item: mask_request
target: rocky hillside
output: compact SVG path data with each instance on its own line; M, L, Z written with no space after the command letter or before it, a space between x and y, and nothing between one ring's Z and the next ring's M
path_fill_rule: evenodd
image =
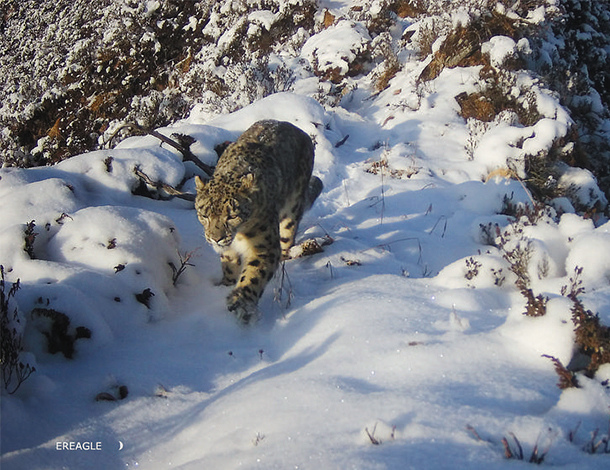
M1 159L5 165L30 166L51 164L76 154L107 146L118 128L126 122L135 122L146 128L155 128L185 117L194 107L212 115L233 111L274 92L291 91L312 96L328 107L341 106L347 96L368 77L378 91L386 87L397 71L415 54L428 65L414 86L425 95L427 83L445 68L482 65L481 91L473 96L457 96L464 118L490 123L500 112L513 111L523 125L531 125L540 116L526 91L515 92L515 81L521 70L529 70L539 83L558 94L563 104L569 108L576 125L542 160L531 161L527 168L538 182L549 179L548 163L560 160L592 169L606 192L609 188L608 103L610 84L606 60L610 46L608 35L610 16L608 3L582 0L483 1L357 0L350 7L333 9L331 3L316 0L194 1L76 0L51 2L4 0L0 28L0 87ZM497 64L481 46L493 38L509 37L520 46ZM351 36L351 47L341 51L332 50L333 34ZM310 86L295 88L295 82L310 77ZM319 42L307 40L326 29Z

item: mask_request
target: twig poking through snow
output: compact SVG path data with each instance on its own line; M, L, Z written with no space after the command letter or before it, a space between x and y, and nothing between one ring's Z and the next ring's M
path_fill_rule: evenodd
M447 217L443 215L441 215L429 233L429 235L433 235L432 234L435 230L439 224L441 220L444 220L444 224L443 229L441 234L441 238L445 238L444 237L446 233L447 225Z
M537 440L529 459L529 463L534 463L539 465L543 463L545 458L548 453L557 433L549 429L547 435L548 441L544 450L545 451L540 452L540 443L543 436L542 431ZM507 459L524 460L524 455L523 448L515 434L511 432L509 434L512 438L516 447L517 448L512 448L506 437L503 437L501 441L504 448L504 454Z
M265 438L266 436L262 434L259 432L258 431L255 437L252 442L254 446L258 446Z
M333 146L336 148L338 148L345 144L345 143L349 137L349 134L345 134L347 135L339 141Z
M482 438L478 433L475 428L471 425L466 425L466 430L470 432L474 437L477 441L482 442L491 442Z
M330 260L326 263L326 267L329 271L331 281L332 280L334 279L334 270L331 261Z
M190 260L200 248L198 248L189 252L185 252L184 255L178 251L178 255L180 260L180 267L178 268L171 262L168 263L173 273L172 277L173 285L175 286L177 282L180 277L184 272L188 266L195 266L189 262Z
M381 445L382 443L383 442L375 437L375 435L374 437L377 425L376 423L373 428L372 432L369 432L368 428L365 428L365 431L370 440L373 445Z
M292 284L285 268L285 261L282 261L280 271L279 287L275 289L274 301L281 304L285 294L286 300L283 308L289 308L293 297L294 297Z

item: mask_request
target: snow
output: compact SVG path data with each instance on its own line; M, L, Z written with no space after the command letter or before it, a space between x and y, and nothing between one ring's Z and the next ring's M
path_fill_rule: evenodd
M500 67L507 59L514 58L516 55L517 44L511 38L504 36L494 36L487 42L481 45L481 52L484 54L489 54L491 64L496 67Z
M248 19L258 23L262 26L268 31L270 30L272 26L276 19L276 15L269 11L265 10L261 11L255 11L249 14Z
M161 469L334 469L496 469L521 466L505 458L501 439L517 437L528 459L535 445L548 450L544 464L567 469L606 469L609 457L583 451L596 428L600 438L607 436L610 368L604 364L593 379L577 374L581 388L561 390L549 355L568 365L574 353L571 301L560 293L578 268L583 268L583 303L610 324L610 221L575 214L574 205L608 204L590 172L567 168L558 184L574 189L569 199L557 202L567 213L550 213L533 226L507 216L506 205L531 206L531 197L518 177L487 177L493 169L509 168L521 175L525 155L546 151L569 130L570 118L554 96L535 85L532 89L543 119L528 128L504 118L475 129L458 114L457 93L477 91L479 67L447 69L423 89L415 85L423 64L408 62L384 91L374 94L365 77L341 98L341 106L325 108L313 97L319 78L309 76L295 82L293 92L277 93L234 112L213 116L202 107L158 132L193 136L192 152L210 165L216 161L215 145L234 139L258 119L287 119L311 135L317 147L314 173L324 181L324 191L301 223L299 239L329 236L334 240L322 253L285 262L261 298L262 320L246 329L238 324L224 306L228 288L216 285L221 273L218 257L205 240L191 202L137 195L136 167L154 180L193 191L198 168L152 136L128 138L116 148L79 155L49 168L0 169L0 259L8 281L22 283L15 300L26 323L24 342L35 372L13 395L2 394L2 469ZM346 68L370 37L353 22L344 20L309 38L301 54L322 66ZM511 245L527 244L531 249L528 270L534 292L548 297L546 316L525 317L525 301L494 237L505 232ZM44 319L30 315L34 308L51 308L70 317L69 334L84 326L92 337L76 339L74 359L47 352ZM490 53L498 63L517 46L503 38L490 42ZM24 250L26 224L35 221L34 260ZM96 402L100 393L115 394L121 385L129 388L127 398ZM63 450L62 443L91 443L102 450ZM190 253L185 272L176 279L175 270ZM263 13L254 18L264 26L274 19ZM533 84L522 76L517 88ZM463 11L453 21L467 22ZM146 1L147 12L159 6Z
M77 340L77 356L72 361L44 352L44 338L33 324L27 336L38 369L15 396L2 397L3 426L10 422L11 435L3 434L3 468L201 468L394 468L401 461L418 468L493 468L505 465L499 439L513 431L524 447L533 447L539 433L550 427L557 433L547 461L568 468L603 468L606 463L579 451L565 436L580 420L587 433L607 421L608 392L594 379L583 389L560 392L547 353L567 363L573 351L568 299L554 297L543 319L523 317L522 302L509 281L497 287L490 272L507 267L498 254L476 255L486 249L473 234L483 220L509 222L499 213L505 194L526 201L522 185L513 181L447 183L447 173L465 173L476 162L444 160L445 175L421 170L428 164L426 151L412 152L419 139L406 143L388 129L388 165L401 169L412 164L417 174L399 179L363 171L369 161L379 159L385 150L369 150L382 136L366 120L352 113L332 114L307 97L281 93L203 125L196 113L170 130L194 135L201 153L263 117L290 119L314 136L317 143L316 173L324 179L325 191L302 224L303 238L327 231L335 240L322 254L287 262L284 286L278 276L262 298L263 321L247 330L237 325L223 307L226 289L213 285L219 273L218 261L204 240L193 210L178 201L154 201L130 194L135 181L127 170L137 163L150 176L175 184L184 176L179 157L147 137L130 139L118 149L85 154L48 169L3 170L0 191L12 201L3 207L2 259L11 269L10 278L21 277L20 306L25 312L40 298L93 332L93 338ZM542 240L545 252L557 265L550 273L561 284L575 264L583 266L587 285L608 294L608 263L596 254L608 249L607 225L598 228L574 214L565 214L559 224L552 223L527 236ZM174 288L167 260L178 263L177 251L199 250L191 266ZM34 247L41 259L32 260L21 250L23 223L34 218L40 231ZM122 402L94 402L95 395L119 384L129 386L129 396ZM102 451L56 451L57 442L101 442ZM470 283L465 276L465 256L476 256L485 272ZM155 293L150 308L138 303L132 295L148 287ZM349 132L350 136L340 148L330 144ZM110 155L114 171L107 172L103 162ZM474 428L485 440L477 441L466 426ZM70 215L59 223L54 221L62 212ZM428 132L442 131L432 122Z
M592 207L598 204L603 207L607 204L606 196L601 192L597 186L596 180L594 176L591 172L585 169L573 168L566 168L565 173L561 175L558 182L561 187L565 188L572 193L573 201L588 207Z
M350 64L357 58L357 56L365 51L371 39L367 31L361 24L346 20L341 20L337 24L332 26L318 34L313 36L303 45L302 52L302 56L308 60L310 64L317 64L317 68L322 72L337 68L343 76L348 73Z
M610 248L610 226L608 223L596 229L580 234L573 239L573 246L566 261L566 266L573 269L578 266L583 268L583 279L591 289L604 288L610 280L610 262L604 257L599 255Z
M471 18L469 13L466 7L460 7L454 12L452 12L452 23L454 28L461 26L462 27L467 27L470 22L471 22Z

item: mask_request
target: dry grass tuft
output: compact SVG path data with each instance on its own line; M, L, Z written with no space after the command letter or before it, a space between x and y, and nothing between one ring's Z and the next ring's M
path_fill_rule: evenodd
M549 359L553 362L555 370L559 378L559 381L557 385L560 389L574 388L578 388L579 384L574 372L569 370L562 364L560 360L552 356L548 355L544 355L542 356Z

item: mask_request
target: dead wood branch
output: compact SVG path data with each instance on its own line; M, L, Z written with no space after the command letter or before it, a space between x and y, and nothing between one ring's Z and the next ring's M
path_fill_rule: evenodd
M148 129L135 123L127 123L117 129L113 134L108 141L111 142L116 136L120 132L125 129L131 129L157 138L168 145L179 151L182 155L184 161L191 161L209 176L213 176L214 168L200 161L199 158L192 153L189 148L155 130Z
M165 191L168 195L182 199L190 201L194 201L196 197L192 194L183 192L177 189L166 183L159 181L154 181L137 166L134 169L135 174L146 184L153 187L157 190L161 190Z

